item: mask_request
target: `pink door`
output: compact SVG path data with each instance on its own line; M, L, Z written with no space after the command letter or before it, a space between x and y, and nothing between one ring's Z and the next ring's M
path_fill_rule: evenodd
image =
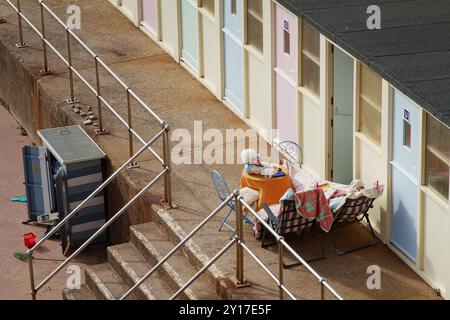
M276 66L278 70L282 72L290 79L295 82L297 78L297 47L296 42L298 38L297 35L298 34L296 21L297 17L277 4L276 9L276 26L275 24L276 32Z
M297 89L289 83L286 79L281 76L277 74L276 77L276 94L277 116L277 128L279 131L279 137L280 141L293 141L298 143L297 124L298 124L297 117L298 119L297 104Z
M279 139L282 141L289 140L298 142L298 126L297 97L297 47L296 43L298 33L296 19L298 18L280 6L276 4L276 19L275 23L276 47L276 65L274 70L276 81L276 121L279 132Z
M157 36L158 32L158 0L141 0L142 4L142 21L141 23L143 27L144 27L154 35Z

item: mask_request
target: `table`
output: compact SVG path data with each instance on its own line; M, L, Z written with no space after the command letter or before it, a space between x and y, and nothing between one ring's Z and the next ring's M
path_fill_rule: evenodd
M270 178L266 178L265 176L257 175L252 175L244 171L241 177L241 188L247 187L259 191L260 195L258 203L256 210L257 212L262 209L263 203L267 203L269 206L278 203L288 189L292 188L291 180L286 167L282 167L283 172L286 174L284 177Z

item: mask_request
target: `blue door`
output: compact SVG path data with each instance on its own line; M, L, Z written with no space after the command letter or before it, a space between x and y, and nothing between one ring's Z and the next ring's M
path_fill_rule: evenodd
M224 50L225 96L225 100L231 104L239 113L243 114L243 31L242 25L243 13L243 9L240 0L224 0L224 26L223 30L224 36Z
M181 57L184 62L192 68L196 73L199 69L199 51L198 28L197 0L181 0L181 22L182 44L182 50Z
M352 58L338 48L334 46L333 55L333 64L334 68L333 85L333 176L333 181L344 184L349 184L353 179L353 111L354 79L354 62Z
M420 140L420 109L411 101L399 92L396 91L394 95L393 138L392 182L392 223L391 242L415 262L417 258L417 240L418 200L418 195Z
M50 190L49 172L47 158L48 160L48 152L46 148L31 146L23 146L23 160L25 184L27 198L29 219L35 221L36 221L39 216L53 212L52 211L52 200Z

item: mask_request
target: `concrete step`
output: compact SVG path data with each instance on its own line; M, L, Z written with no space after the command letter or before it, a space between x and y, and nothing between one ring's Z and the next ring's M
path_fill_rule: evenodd
M187 234L184 230L173 218L170 213L170 212L158 205L153 205L152 208L154 212L154 221L163 231L174 244L177 244L185 238ZM190 263L198 269L200 269L208 263L212 257L208 257L200 247L192 240L189 240L181 250L181 251ZM214 264L204 273L213 286L218 286L217 290L221 291L220 285L222 279L227 278L227 275Z
M132 243L127 243L108 248L108 260L110 264L114 269L125 281L130 288L136 284L155 264L151 264L145 258L135 247ZM173 291L159 274L156 273L151 276L140 286L134 291L139 298L146 300L167 300L172 296ZM181 298L188 299L185 295Z
M97 300L96 296L94 294L88 287L86 284L83 284L80 289L63 289L62 293L63 299L64 300L70 300L76 301L74 300L82 301L93 300Z
M89 288L94 294L97 299L102 300L117 300L121 298L130 288L122 278L115 271L108 263L98 265L86 268L85 272L86 278L86 284ZM138 298L135 294L131 294L127 300L138 300Z
M130 227L130 240L144 257L153 265L157 263L174 248L177 242L171 240L170 234L160 225L153 222ZM181 249L165 263L159 270L159 275L165 279L168 285L172 288L174 293L178 290L197 273L200 268L194 267L183 253ZM204 274L191 285L185 292L186 297L191 300L216 300L220 298L216 291L216 282L211 280L208 274Z

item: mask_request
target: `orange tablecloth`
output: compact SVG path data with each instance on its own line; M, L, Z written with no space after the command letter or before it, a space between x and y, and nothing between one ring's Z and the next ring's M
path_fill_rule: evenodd
M244 171L241 178L241 188L247 187L256 190L260 191L260 196L256 212L262 209L263 203L267 203L269 206L275 204L279 203L281 197L285 194L288 189L292 188L291 181L286 168L284 166L282 169L286 176L282 177L274 178L267 178L263 176L257 175L251 175Z

